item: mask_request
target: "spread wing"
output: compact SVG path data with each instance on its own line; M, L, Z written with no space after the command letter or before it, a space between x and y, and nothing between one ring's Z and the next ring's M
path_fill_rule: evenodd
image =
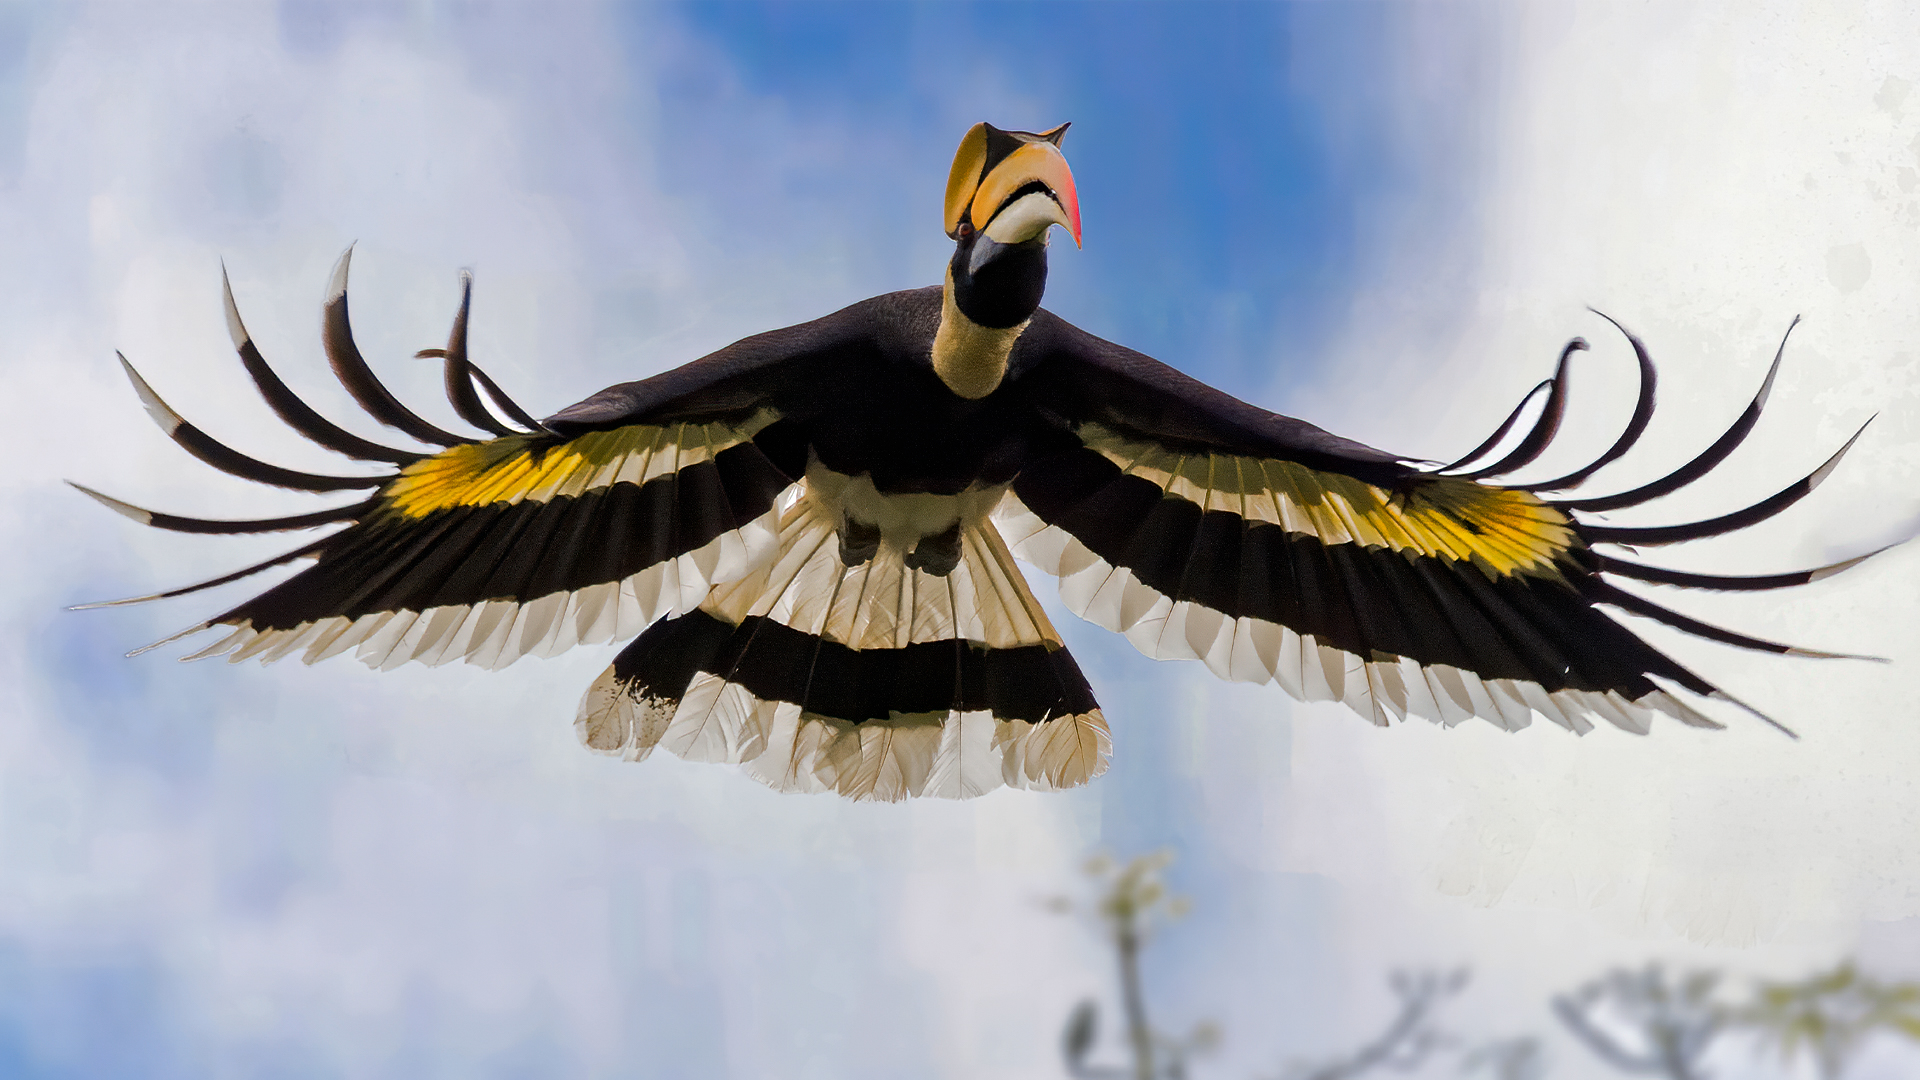
M771 555L776 544L777 500L805 468L785 434L778 400L765 389L842 346L850 321L843 314L745 341L667 375L610 389L545 421L535 421L470 362L466 354L467 288L447 347L421 353L444 358L448 399L458 415L493 437L473 438L444 431L407 410L376 378L354 345L347 314L347 256L342 256L325 309L325 343L331 366L359 405L377 420L439 450L421 453L384 446L344 431L309 408L267 366L226 291L229 328L243 364L276 414L324 448L387 467L375 476L328 476L287 470L255 460L216 441L171 410L129 364L126 370L149 413L177 443L216 468L259 482L303 491L364 491L367 497L349 505L276 520L215 521L147 511L90 490L93 497L147 525L197 533L256 533L342 524L346 527L273 559L208 582L113 604L182 595L303 559L313 564L273 588L170 639L217 627L227 634L195 655L272 660L297 653L310 662L347 651L382 669L413 659L435 664L457 659L496 668L530 652L547 656L574 644L633 635L662 614L692 610L713 584L741 577Z
M1652 416L1656 373L1641 342L1629 335L1642 375L1639 402L1626 432L1591 466L1543 483L1512 487L1493 482L1533 461L1554 437L1564 408L1567 363L1585 342L1570 343L1531 430L1504 457L1469 471L1504 441L1528 403L1467 459L1430 470L1249 405L1047 315L1030 330L1033 361L1021 381L1036 401L1046 400L1074 435L1070 442L1023 470L1001 510L1001 525L1016 553L1059 577L1062 598L1075 613L1125 635L1150 657L1200 659L1224 679L1278 682L1298 699L1343 701L1379 725L1409 713L1452 724L1476 715L1509 729L1525 726L1534 712L1579 732L1596 716L1641 733L1657 711L1696 726L1718 726L1675 692L1727 698L1718 688L1652 647L1601 610L1606 605L1729 644L1781 653L1824 655L1706 625L1618 586L1617 578L1710 589L1773 589L1821 578L1860 561L1767 577L1731 578L1662 570L1594 549L1605 545L1653 546L1725 534L1766 519L1804 496L1836 466L1846 446L1810 475L1749 509L1706 521L1657 528L1624 528L1591 523L1584 513L1628 507L1671 493L1707 473L1737 447L1758 419L1774 374L1730 430L1689 463L1659 481L1608 497L1545 497L1574 489L1633 445Z

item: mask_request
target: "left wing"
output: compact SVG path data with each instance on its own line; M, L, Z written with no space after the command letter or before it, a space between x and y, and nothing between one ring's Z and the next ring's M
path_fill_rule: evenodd
M261 357L226 289L229 328L241 360L272 409L293 428L324 447L389 468L376 476L325 476L269 466L217 442L173 411L122 357L122 364L149 413L178 444L213 466L251 480L304 491L366 490L360 502L309 514L262 520L209 520L152 512L82 488L110 507L147 525L195 533L261 533L339 524L347 527L272 559L204 583L112 605L192 593L300 559L314 564L258 596L166 640L217 627L226 635L188 659L220 655L269 661L298 653L309 663L352 649L362 661L384 669L412 660L436 664L456 659L496 668L529 653L550 655L573 645L633 635L663 614L692 610L715 584L740 577L772 556L777 539L777 499L798 477L776 408L750 406L755 373L800 355L793 342L833 340L836 317L743 342L663 378L614 388L548 421L534 421L466 358L467 292L446 348L422 351L445 360L448 399L462 418L495 437L474 438L446 432L407 410L373 374L354 344L347 316L346 256L341 257L325 309L325 342L331 366L359 405L377 420L441 450L418 452L383 446L342 430L296 398ZM481 388L493 399L498 416L481 402Z
M1644 346L1629 334L1642 377L1639 403L1626 432L1594 464L1546 483L1508 486L1487 482L1532 462L1555 435L1565 404L1567 362L1585 343L1568 345L1533 429L1497 462L1466 472L1501 443L1526 408L1526 400L1485 444L1460 462L1430 470L1248 405L1143 356L1086 334L1043 312L1034 325L1024 391L1049 404L1073 432L1071 443L1023 469L1000 512L1001 524L1015 552L1057 576L1068 608L1127 637L1150 657L1200 659L1224 679L1278 682L1301 700L1340 700L1380 725L1412 713L1452 725L1475 715L1511 730L1527 725L1534 711L1574 731L1586 731L1594 714L1630 731L1645 732L1656 711L1696 726L1720 727L1673 691L1733 700L1600 611L1604 604L1718 641L1778 653L1826 655L1711 627L1618 587L1614 577L1711 589L1773 589L1827 576L1859 561L1767 577L1716 577L1650 567L1592 550L1596 544L1652 546L1728 533L1770 517L1810 492L1837 464L1846 447L1806 478L1751 508L1708 521L1657 528L1624 528L1588 523L1581 513L1634 506L1674 491L1709 472L1746 437L1765 402L1774 372L1733 428L1680 470L1632 491L1599 498L1546 499L1541 494L1575 488L1634 444L1651 418L1656 377Z

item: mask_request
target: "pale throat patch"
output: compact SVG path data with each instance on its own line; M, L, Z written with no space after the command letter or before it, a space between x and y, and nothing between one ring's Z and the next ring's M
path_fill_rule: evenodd
M932 349L932 361L935 372L955 394L970 400L984 398L996 389L1005 375L1011 350L1031 319L1008 328L987 328L974 323L959 310L955 300L950 266L945 279L942 314Z

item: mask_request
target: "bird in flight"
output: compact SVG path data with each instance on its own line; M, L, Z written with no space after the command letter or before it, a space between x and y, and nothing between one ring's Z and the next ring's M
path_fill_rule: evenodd
M290 563L309 564L274 587L167 640L211 629L224 635L190 657L320 660L349 651L377 669L460 660L490 668L580 645L634 637L586 692L575 725L587 747L637 761L660 747L688 760L735 763L775 789L887 800L1076 786L1104 771L1112 745L1096 696L1015 564L1015 555L1057 577L1064 606L1159 658L1195 659L1226 680L1278 683L1299 700L1343 702L1376 725L1412 714L1449 725L1477 716L1511 731L1539 716L1580 733L1599 719L1644 734L1655 714L1717 728L1693 703L1727 695L1602 612L1608 606L1720 642L1778 653L1824 655L1706 625L1618 586L1619 580L1722 590L1772 589L1812 581L1860 561L1762 577L1709 576L1650 566L1615 552L1732 533L1804 497L1842 457L1750 508L1691 524L1623 528L1587 516L1668 496L1713 470L1753 429L1781 360L1733 426L1682 467L1629 491L1594 495L1577 489L1634 445L1653 415L1655 370L1642 343L1624 331L1639 365L1640 398L1622 436L1588 466L1541 483L1499 484L1547 448L1564 413L1572 341L1555 370L1472 455L1440 468L1381 451L1240 401L1151 358L1083 331L1041 307L1053 228L1081 241L1077 193L1056 130L1035 134L978 124L962 140L947 183L944 228L955 243L942 285L869 298L818 320L747 338L664 374L611 387L542 420L519 407L467 357L468 279L443 357L447 399L479 437L448 432L401 404L362 359L348 321L348 253L339 260L324 307L323 341L333 372L370 417L432 449L396 449L347 432L298 399L261 356L226 287L226 320L244 368L277 416L320 446L384 468L374 476L321 475L278 468L231 449L174 413L129 364L125 370L148 413L188 452L222 471L285 489L368 494L350 505L265 520L204 520L148 511L89 490L100 502L149 526L195 533L255 533L345 525L282 555L210 581L109 605L179 596ZM1536 396L1538 418L1511 439Z

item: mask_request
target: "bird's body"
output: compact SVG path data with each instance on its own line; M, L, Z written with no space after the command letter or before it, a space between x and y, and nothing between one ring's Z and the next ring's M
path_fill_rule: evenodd
M1750 430L1766 391L1718 442L1668 479L1605 499L1555 499L1630 447L1652 411L1652 366L1635 340L1644 393L1627 434L1592 467L1529 489L1486 482L1537 457L1560 419L1570 346L1535 429L1494 466L1431 470L1232 398L1147 357L1088 334L1041 308L1049 228L1079 233L1076 197L1053 131L1039 136L978 126L964 141L948 189L947 226L957 245L943 285L874 297L812 322L755 336L654 378L615 386L537 422L467 362L465 300L444 356L454 410L495 437L478 441L431 426L395 401L361 360L347 324L344 257L326 308L328 357L356 400L379 420L444 449L423 453L381 447L337 429L290 395L261 359L228 296L230 328L249 371L280 416L324 446L398 468L374 477L322 477L276 469L227 449L185 423L133 374L148 409L189 451L232 473L305 490L375 489L371 499L333 512L262 522L203 522L108 503L152 525L205 532L260 531L346 521L349 527L237 576L300 557L315 565L197 628L228 627L228 637L195 655L324 658L350 649L375 666L460 659L485 665L638 633L583 701L577 726L589 747L638 759L661 745L688 759L738 762L775 787L882 798L1078 785L1104 769L1110 742L1095 696L1013 563L1014 552L1059 577L1067 607L1161 658L1197 658L1226 679L1279 682L1299 698L1343 700L1377 723L1413 713L1451 724L1475 715L1513 729L1538 714L1579 731L1595 716L1643 732L1654 712L1714 727L1683 698L1720 692L1597 610L1606 603L1737 645L1798 652L1702 625L1613 586L1603 574L1700 587L1763 588L1809 581L1839 568L1727 580L1644 567L1595 552L1596 543L1667 543L1731 530L1768 516L1806 493L1834 464L1749 511L1694 525L1635 531L1584 523L1580 511L1637 505L1711 470ZM518 428L482 406L476 380Z

